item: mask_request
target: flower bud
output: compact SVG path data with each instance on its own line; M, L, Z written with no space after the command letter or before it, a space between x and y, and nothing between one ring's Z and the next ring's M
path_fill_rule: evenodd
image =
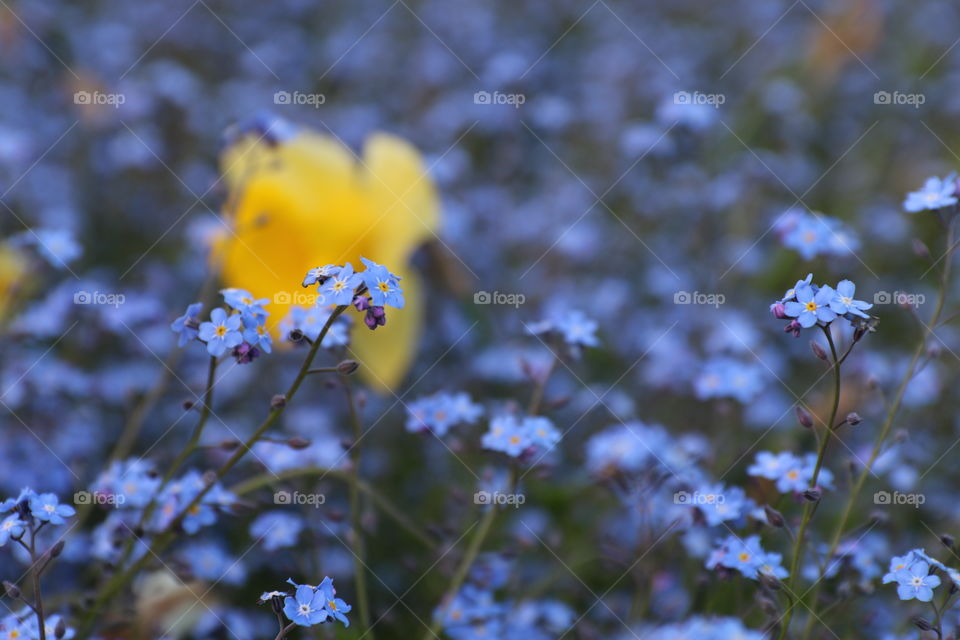
M925 259L929 259L931 256L930 251L926 244L919 239L915 237L912 241L912 248L915 255L921 258Z
M359 367L359 363L353 360L344 360L337 365L337 370L338 374L343 375L350 375L357 371Z
M10 598L15 599L20 597L21 591L19 587L12 583L8 581L3 581L3 585L6 595Z
M61 640L66 635L67 629L65 621L63 618L59 618L54 630L54 635L57 640Z
M769 505L765 505L764 510L768 523L772 526L778 528L782 528L785 523L784 519L781 513Z
M805 428L813 428L813 420L810 414L802 407L798 405L795 409L796 416L799 424Z
M815 487L815 488L805 490L802 493L803 498L811 502L817 502L822 498L822 493L820 489Z
M955 539L949 534L944 533L939 536L940 542L949 549L952 549L955 543Z
M287 439L287 445L292 448L297 450L304 449L310 446L310 441L306 439L299 436L295 436Z
M285 407L287 399L284 394L275 394L271 399L270 405L272 409L281 409Z
M785 326L784 331L786 333L792 333L794 337L799 337L802 327L798 321L795 319Z
M852 426L859 424L862 420L858 413L854 412L850 412L846 417L846 423Z
M812 351L816 357L824 361L828 361L828 355L826 351L820 344L815 341L811 341L810 346Z
M64 548L65 544L64 540L59 540L50 548L49 553L52 558L60 556Z
M934 629L930 622L923 618L919 617L914 617L912 621L914 625L918 628L923 631L930 631Z
M780 302L776 302L771 305L770 308L771 313L778 319L786 319L787 317L785 312L785 308L784 304Z

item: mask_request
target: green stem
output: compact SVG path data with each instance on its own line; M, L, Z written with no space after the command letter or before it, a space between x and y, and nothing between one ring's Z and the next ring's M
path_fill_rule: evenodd
M176 529L187 515L195 508L217 483L211 482L198 492L191 502L184 507L173 519L165 530L159 533L140 558L124 571L118 571L98 592L78 628L76 637L80 640L86 640L92 632L101 612L106 604L114 597L155 557L168 547L176 537ZM326 334L333 323L349 306L343 305L337 307L331 314L311 348L298 373L285 394L287 402L272 408L262 423L240 448L215 472L215 477L218 482L234 467L273 425L293 398L303 382Z
M816 487L825 456L833 431L839 406L841 386L840 361L829 327L821 326L829 345L831 353L834 384L833 401L830 418L826 425L826 431L820 442L816 463L810 482L809 489ZM798 569L803 552L803 545L806 532L814 512L819 501L807 501L804 507L801 523L794 542L787 589L787 593L794 594L796 586ZM790 602L787 607L779 636L780 640L784 640L787 635L796 602Z
M209 360L207 379L204 393L202 397L202 405L200 416L189 441L171 465L165 474L161 485L157 493L172 479L178 469L197 448L204 429L212 411L213 391L216 381L215 375L218 363L217 357L211 356Z
M863 469L857 477L849 495L827 551L828 564L838 548L857 501L891 431L907 388L914 377L918 362L926 351L929 338L938 324L945 305L954 248L954 226L952 218L948 225L946 244L947 250L941 275L937 302L929 323L924 329L912 356L906 372L899 385L887 412L869 457ZM806 640L810 635L816 615L816 605L823 580L822 576L813 587L812 613L805 626L802 638Z
M350 419L352 424L354 441L350 447L351 469L349 476L352 541L354 560L354 578L356 583L360 623L365 636L369 636L373 640L374 636L370 624L369 598L366 577L365 548L362 527L362 506L360 498L360 476L361 454L360 440L363 436L362 423L357 409L351 382L345 375L343 381L348 403Z

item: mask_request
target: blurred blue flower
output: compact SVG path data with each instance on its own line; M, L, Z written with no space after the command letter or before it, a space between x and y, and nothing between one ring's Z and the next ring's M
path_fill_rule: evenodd
M921 189L908 194L903 204L904 209L908 212L915 213L927 210L935 210L954 205L958 202L957 195L957 176L954 172L943 179L934 176L927 179Z

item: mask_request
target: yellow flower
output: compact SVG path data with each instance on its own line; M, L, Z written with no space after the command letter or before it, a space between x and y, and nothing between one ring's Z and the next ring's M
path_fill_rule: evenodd
M0 321L4 320L7 315L17 292L23 287L27 269L27 262L24 256L6 243L0 242Z
M352 263L357 269L361 255L382 264L404 279L401 283L407 303L403 310L389 309L387 327L371 332L360 322L355 323L350 356L360 361L368 383L384 391L398 386L414 358L423 322L424 302L421 281L410 265L411 254L436 231L440 214L436 191L418 151L404 140L381 132L368 137L359 160L335 138L302 130L289 139L272 144L251 134L230 145L221 159L225 179L230 189L233 233L224 233L213 255L226 287L240 287L271 300L271 323L274 330L298 298L315 290L300 288L300 282L308 269L326 264Z

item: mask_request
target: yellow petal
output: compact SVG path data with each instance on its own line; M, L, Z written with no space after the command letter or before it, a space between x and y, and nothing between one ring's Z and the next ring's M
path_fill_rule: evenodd
M405 310L388 310L388 325L372 333L358 321L354 336L358 357L373 361L362 369L365 381L382 390L398 386L414 358L424 311L418 282L408 268L411 254L426 238L431 237L440 220L436 190L416 149L402 139L386 134L373 134L365 145L362 163L334 138L302 131L289 140L272 146L249 135L229 148L221 158L225 179L234 195L231 232L224 234L213 253L225 286L248 289L256 296L270 298L270 326L274 331L298 297L315 291L299 287L306 270L325 264L351 263L358 269L360 255L381 263L405 278L401 283L408 298Z

